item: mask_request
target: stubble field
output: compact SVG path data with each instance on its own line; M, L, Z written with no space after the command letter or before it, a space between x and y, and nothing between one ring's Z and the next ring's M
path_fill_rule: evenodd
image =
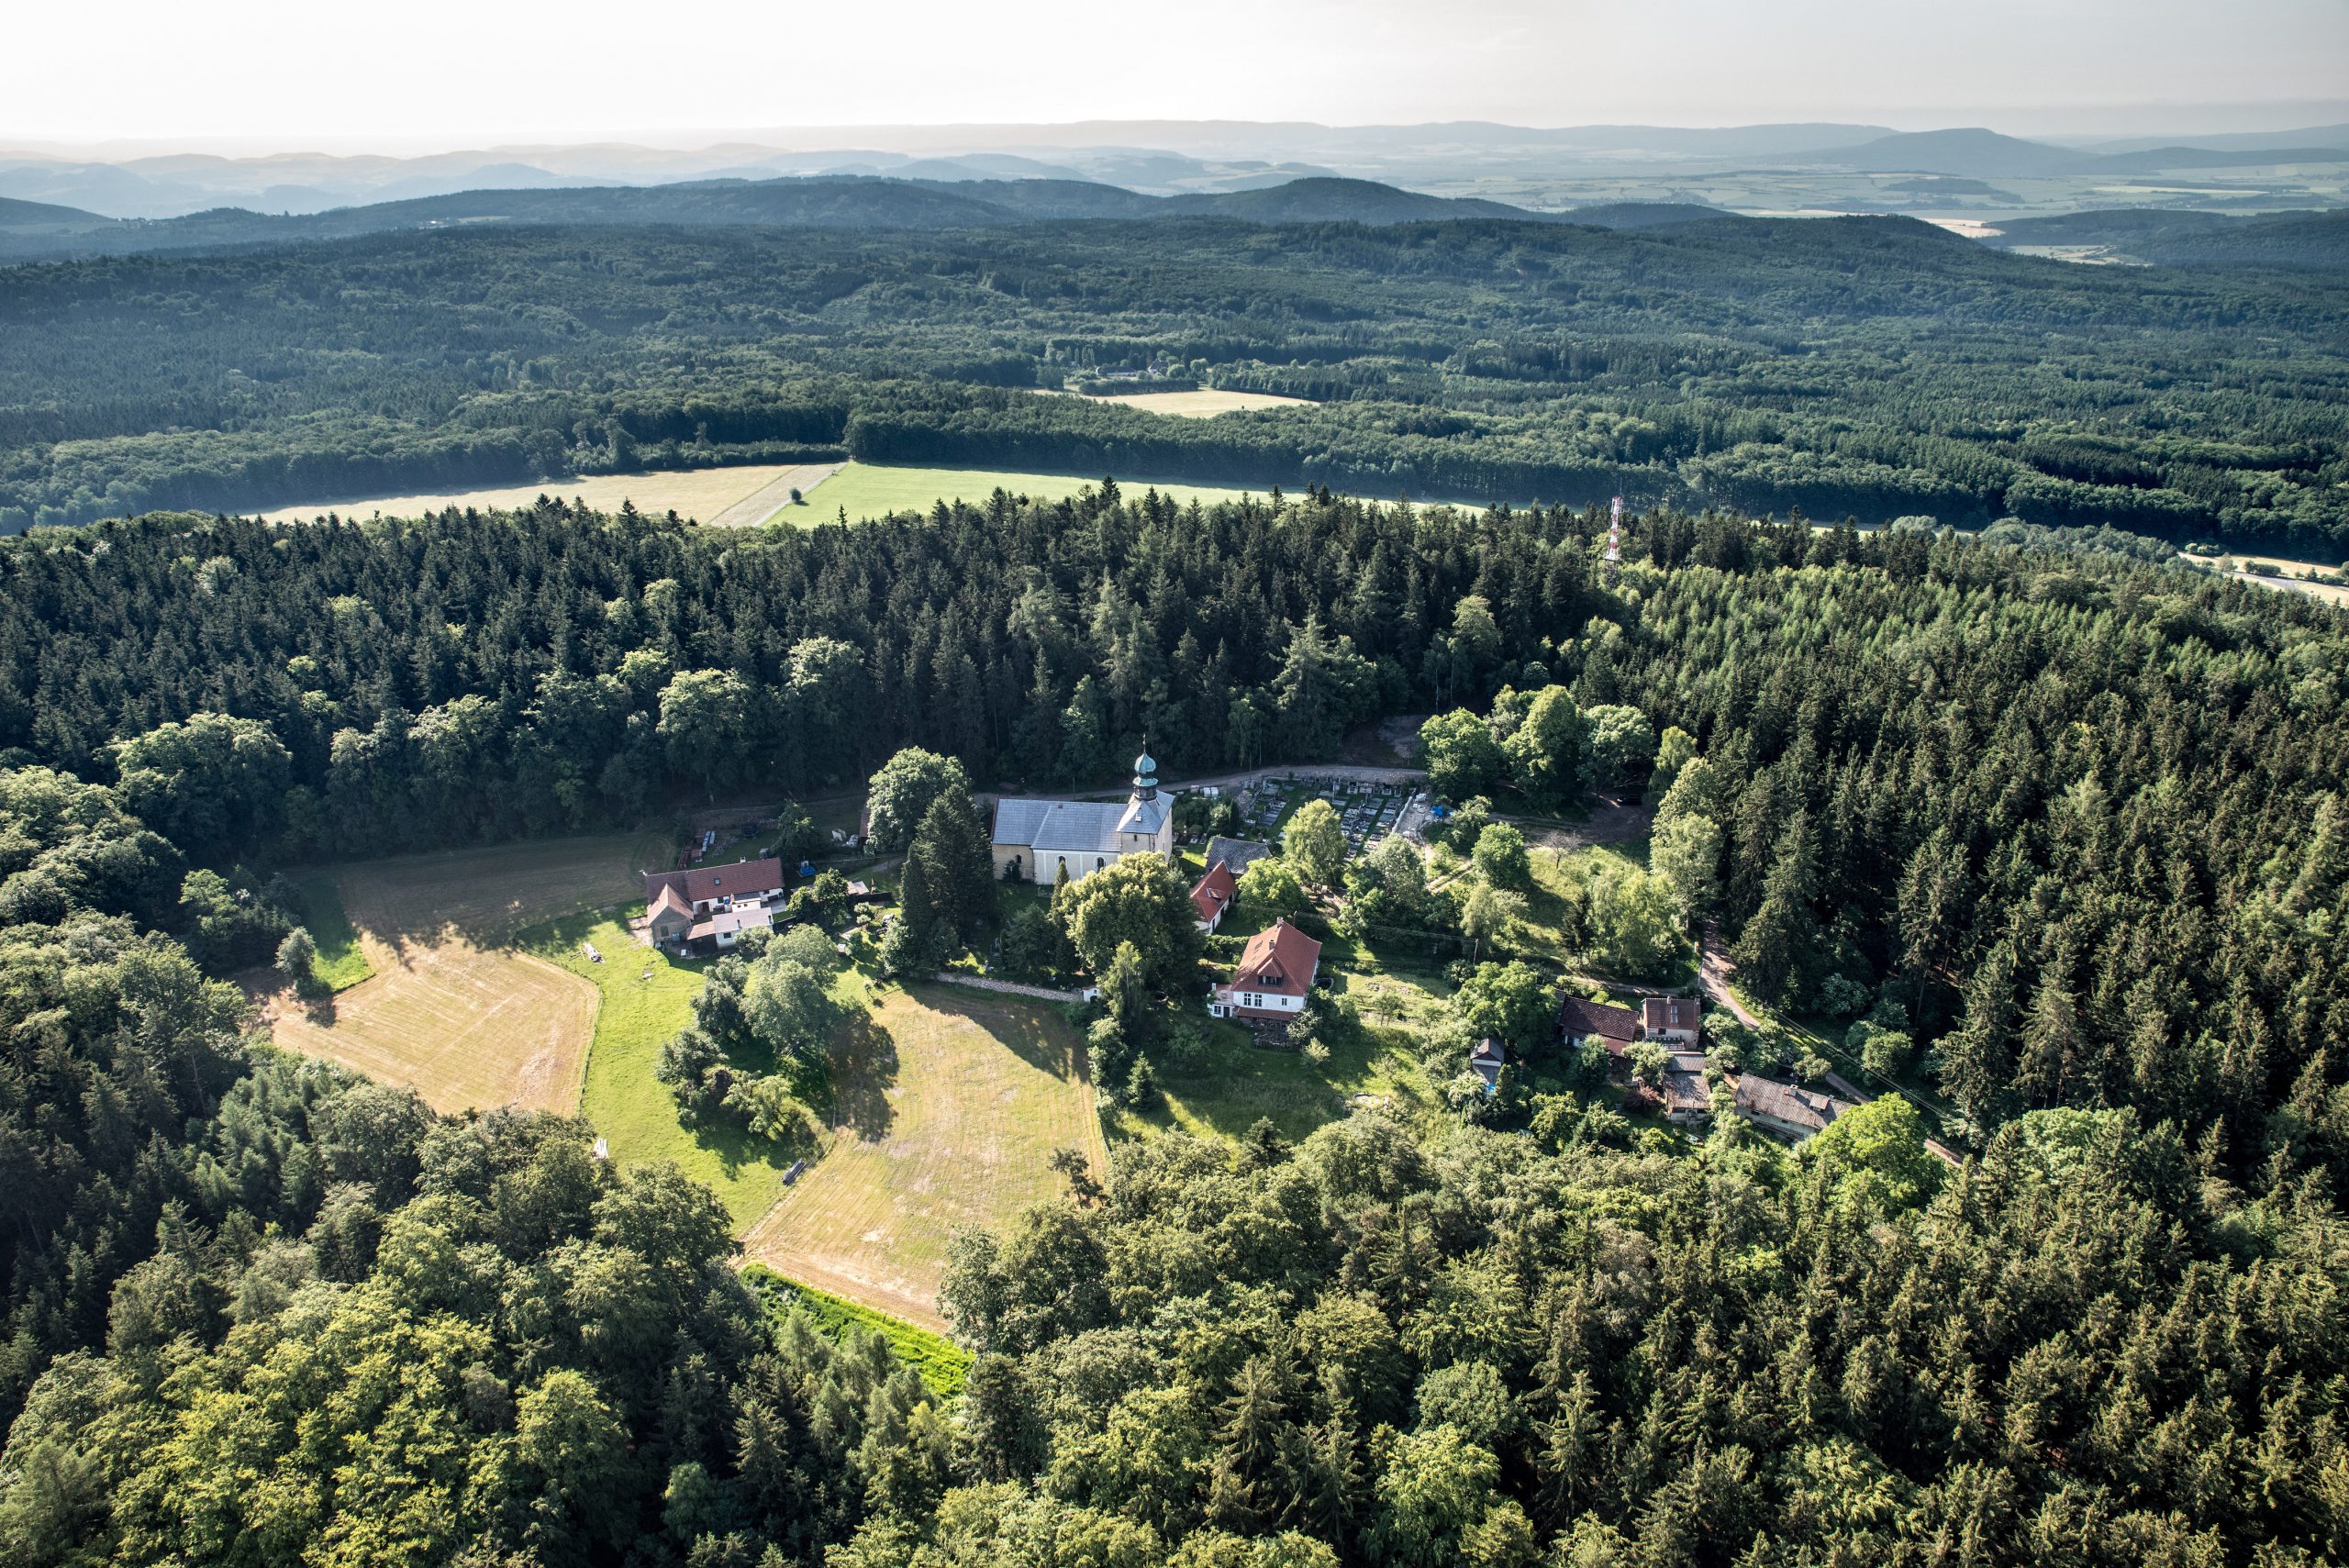
M1062 1178L1046 1164L1057 1147L1084 1150L1098 1175L1106 1169L1107 1150L1076 1032L1051 1007L1021 999L926 985L886 990L865 1022L846 1031L834 1051L835 1122L829 1151L748 1231L746 1253L787 1276L923 1326L943 1328L936 1298L952 1232L966 1226L998 1226L1061 1190Z
M610 836L351 863L328 872L373 975L324 1002L306 1006L281 991L264 1000L273 1041L285 1049L334 1061L381 1081L414 1087L434 1108L450 1112L502 1106L574 1110L597 1007L596 988L577 976L502 945L521 926L640 897L640 869L658 844L633 836Z

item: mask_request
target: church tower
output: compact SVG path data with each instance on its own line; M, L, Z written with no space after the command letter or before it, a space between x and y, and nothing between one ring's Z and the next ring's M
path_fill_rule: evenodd
M1159 794L1156 762L1146 750L1135 759L1131 790L1117 828L1119 854L1152 851L1173 855L1173 826L1171 801Z

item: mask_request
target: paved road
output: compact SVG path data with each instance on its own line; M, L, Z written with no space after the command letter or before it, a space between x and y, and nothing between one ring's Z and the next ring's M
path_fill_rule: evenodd
M793 488L807 492L845 465L840 462L800 465L789 470L711 518L705 527L750 527L763 523L789 503Z

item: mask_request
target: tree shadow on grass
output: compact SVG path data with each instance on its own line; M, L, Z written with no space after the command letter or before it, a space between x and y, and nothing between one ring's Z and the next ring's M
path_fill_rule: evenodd
M928 985L909 991L922 1006L941 1015L967 1020L1031 1066L1058 1080L1069 1080L1074 1071L1076 1043L1066 1025L1041 1001L965 991L951 985Z
M389 875L401 882L439 874L472 890L449 907L419 910L401 918L379 898L341 899L349 926L405 957L411 949L461 940L483 949L512 945L523 931L558 917L618 909L623 918L640 904L644 834L608 833L477 846L367 861L334 862L297 871L297 879L328 878L339 890L346 879Z
M836 1035L832 1046L831 1093L834 1124L865 1141L877 1141L889 1135L896 1112L887 1095L898 1081L899 1061L896 1040L869 1011L859 1011L852 1016Z

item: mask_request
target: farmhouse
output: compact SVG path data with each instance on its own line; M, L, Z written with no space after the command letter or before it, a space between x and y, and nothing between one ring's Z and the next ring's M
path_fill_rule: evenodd
M1698 1045L1700 1030L1700 1006L1695 999L1677 997L1648 997L1643 1000L1641 1011L1641 1024L1645 1039L1668 1045L1692 1047Z
M1842 1115L1855 1108L1853 1104L1796 1085L1786 1084L1751 1073L1740 1077L1734 1096L1738 1115L1774 1132L1799 1140L1825 1128Z
M786 884L780 859L766 859L647 874L648 929L655 945L720 950L734 948L746 929L771 929L775 907L784 896Z
M1206 873L1193 888L1190 896L1198 928L1203 931L1213 932L1230 906L1235 895L1237 880L1230 867L1221 862L1209 864Z
M1275 1020L1292 1018L1301 1010L1317 972L1320 944L1283 918L1249 940L1229 982L1217 984L1211 993L1208 1011L1213 1017Z
M1597 1040L1612 1057L1622 1057L1631 1044L1641 1038L1639 1018L1628 1009L1569 995L1561 1000L1559 1028L1561 1045L1572 1051L1589 1040Z
M1174 828L1171 802L1158 792L1154 761L1146 753L1136 759L1132 789L1124 804L1007 796L997 803L992 834L992 851L996 877L1008 881L1034 881L1048 886L1056 883L1063 871L1072 883L1133 854L1156 853L1173 858Z

